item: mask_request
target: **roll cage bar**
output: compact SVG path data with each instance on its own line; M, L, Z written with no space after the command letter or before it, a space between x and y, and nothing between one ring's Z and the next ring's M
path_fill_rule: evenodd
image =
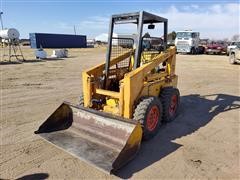
M142 40L143 24L160 23L164 23L164 40L163 44L165 50L167 46L168 22L168 19L143 11L139 11L141 12L127 13L113 15L110 19L108 37L108 45L106 57L105 72L105 76L108 77L109 67L111 58L112 46L112 40L114 25L117 24L125 24L132 23L137 24L137 33L136 48L134 58L134 64L133 68L135 69L139 67L140 66L142 46Z

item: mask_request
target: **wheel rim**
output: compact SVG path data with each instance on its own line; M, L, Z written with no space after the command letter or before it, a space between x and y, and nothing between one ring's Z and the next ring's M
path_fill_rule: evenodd
M169 108L169 112L170 116L174 116L175 115L178 103L178 100L177 95L173 95L171 98L171 102Z
M156 127L159 120L159 114L160 116L159 108L155 105L152 107L151 108L147 116L147 129L151 131L153 131Z

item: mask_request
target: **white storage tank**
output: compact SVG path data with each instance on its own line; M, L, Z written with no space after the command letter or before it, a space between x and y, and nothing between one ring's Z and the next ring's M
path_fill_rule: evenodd
M64 49L55 49L57 50L53 50L53 54L50 56L53 58L67 58L68 56L68 50Z
M19 39L20 35L19 31L17 29L13 28L9 28L9 29L0 30L0 37L3 39L9 39L13 40L14 39Z
M37 59L46 59L47 57L47 55L46 51L45 51L42 49L38 49L35 51L35 55Z

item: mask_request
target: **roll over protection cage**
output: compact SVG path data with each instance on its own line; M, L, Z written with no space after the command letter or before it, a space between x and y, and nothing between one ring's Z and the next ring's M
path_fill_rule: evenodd
M143 24L159 23L163 23L164 25L164 38L163 45L165 50L167 46L168 22L168 19L158 16L152 14L144 11L140 11L140 12L131 13L127 13L114 15L110 18L109 28L108 37L108 45L106 57L105 72L105 77L107 78L108 77L112 48L112 40L113 36L114 24L125 24L132 23L137 24L137 32L136 47L134 58L134 64L133 68L135 69L139 67L140 66L142 46L142 40Z

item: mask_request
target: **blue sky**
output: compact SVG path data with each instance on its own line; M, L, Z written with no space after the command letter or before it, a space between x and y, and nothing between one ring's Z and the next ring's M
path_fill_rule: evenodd
M133 1L125 0L105 0L101 1L93 0L39 0L1 0L1 9L4 13L3 16L4 27L8 28L13 27L19 30L22 38L28 38L28 33L33 32L60 33L72 34L74 32L73 27L75 25L78 34L86 34L90 39L102 33L107 33L108 29L108 23L110 15L125 12L130 12L144 10L160 15L169 19L169 31L176 30L193 29L201 32L201 38L210 38L217 39L230 38L235 34L239 34L239 28L240 4L238 0L221 1L211 0L194 1L180 0L164 0L160 1L154 0L131 0Z

